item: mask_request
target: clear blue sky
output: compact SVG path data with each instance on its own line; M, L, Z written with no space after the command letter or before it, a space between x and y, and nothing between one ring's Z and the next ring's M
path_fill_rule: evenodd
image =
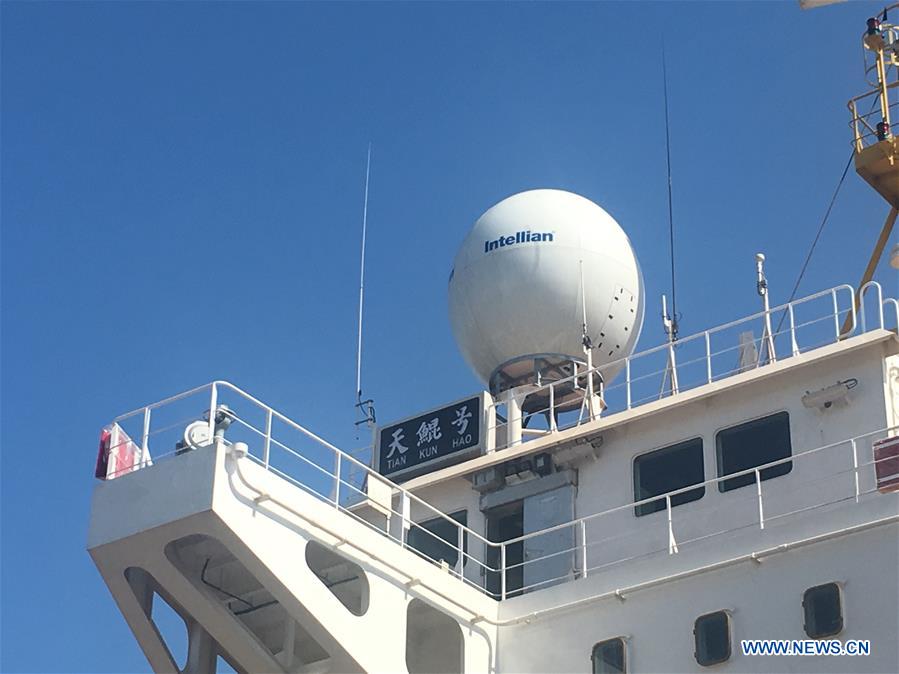
M2 661L2 672L139 672L148 667L84 549L98 430L116 414L216 378L229 379L341 445L355 447L353 395L358 248L365 147L373 141L365 383L385 421L479 389L452 342L446 311L446 282L455 250L476 216L501 198L526 188L557 187L579 192L609 209L632 238L646 277L649 307L641 347L659 343L656 300L668 287L668 258L660 45L664 33L668 56L682 335L756 311L752 255L765 250L774 303L785 301L851 149L845 100L863 90L859 36L877 3L857 3L801 13L796 2L575 4L23 3L2 2ZM888 208L851 171L800 292L857 282ZM883 263L877 277L895 292L897 276Z

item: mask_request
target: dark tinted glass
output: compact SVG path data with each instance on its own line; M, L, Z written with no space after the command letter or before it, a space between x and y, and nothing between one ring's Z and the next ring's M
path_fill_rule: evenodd
M664 448L636 457L634 461L634 500L638 501L686 487L704 481L703 446L701 437ZM700 499L704 495L705 487L699 487L671 497L672 507ZM666 502L663 498L635 507L635 514L639 516L666 509Z
M407 533L407 543L409 547L421 553L425 556L437 562L444 561L451 567L455 567L458 561L458 545L459 527L443 518L437 518L423 522L413 524ZM467 511L459 511L448 516L463 525L467 525ZM463 549L467 554L467 535L463 533Z
M717 434L716 441L718 468L719 477L749 469L791 456L789 417L788 412L781 412L767 417L742 424L721 431ZM723 492L755 483L754 472L744 475L717 483L719 490ZM789 473L792 468L792 461L760 470L760 479L765 480Z
M804 620L804 628L809 637L816 638L829 636L839 633L843 627L840 591L835 582L810 588L806 591L803 598Z
M518 538L524 535L524 524L523 501L517 501L507 505L493 509L485 513L487 521L487 538L495 543L518 539L516 542L505 544L505 586L507 598L520 595L524 584L524 543ZM502 554L499 546L488 546L486 551L487 567L486 585L489 593L496 599L502 599L502 572L490 570L502 567Z
M626 672L625 665L625 645L623 639L619 638L615 638L598 643L594 646L591 657L593 674L623 674Z
M695 651L695 659L700 665L707 666L728 660L731 654L729 617L724 610L698 617L695 622L694 629Z

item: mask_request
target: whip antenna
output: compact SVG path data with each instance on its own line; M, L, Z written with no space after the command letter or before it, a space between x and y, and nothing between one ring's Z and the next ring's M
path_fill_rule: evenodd
M371 158L371 143L369 143L367 154L363 206L361 245L358 318L356 373L356 406L365 417L356 423L357 427L363 424L374 425L376 421L373 400L369 399L363 400L361 377L363 326L365 256L367 227L367 219Z
M668 206L669 236L671 274L671 316L663 315L663 322L670 341L676 341L678 332L678 315L676 311L675 255L672 185L669 118L668 90L666 56L664 42L662 42L663 93L664 97L665 127L667 171Z
M582 303L582 342L586 351L592 348L592 343L588 334L587 317L587 309L585 288L583 266L583 260L579 260L580 278L580 287Z

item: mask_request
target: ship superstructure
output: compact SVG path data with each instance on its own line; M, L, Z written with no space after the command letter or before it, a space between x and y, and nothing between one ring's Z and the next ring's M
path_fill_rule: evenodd
M633 351L643 317L642 275L625 234L599 206L568 193L544 191L513 196L486 213L463 246L450 279L451 312L463 352L485 383L484 390L373 429L373 446L359 454L343 449L232 384L220 380L124 414L102 431L88 549L154 672L214 673L220 658L238 672L685 672L889 672L899 667L899 301L869 278L770 307L761 256L756 287L764 301L760 312L647 350ZM899 181L889 120L896 62L895 31L883 18L863 42L874 55L882 119L873 123L851 102L859 171L888 201L895 221ZM538 298L524 330L502 315L485 328L491 309L476 299L487 284L514 303L524 279L545 278L530 295ZM843 654L795 657L746 653L744 643L782 639L794 648L826 643ZM157 618L164 609L183 619L188 646L182 659L167 644ZM869 147L894 159L867 161Z
M629 375L603 393L609 409L507 442L504 404L482 399L483 444L476 456L398 484L228 383L217 382L123 416L109 429L116 442L94 500L89 549L155 671L172 671L176 666L153 624L153 602L165 601L185 619L190 637L189 671L209 671L217 653L240 671L584 671L595 643L620 639L630 671L688 671L696 668L693 622L702 615L725 611L731 651L722 668L732 671L779 671L776 659L749 661L735 652L734 640L748 638L804 639L809 633L802 595L814 587L836 584L840 608L840 638L870 639L878 648L856 671L888 671L896 661L896 575L899 506L895 430L899 424L899 305L872 283L857 314L847 285L771 310L791 317L769 362L740 363L740 348L715 349L716 338L760 326L759 315L682 340L706 355L680 364L679 391L637 397L663 380L658 366L651 381L638 368L664 353L665 347L628 358ZM799 659L800 671L846 671L838 658ZM185 428L171 421L198 407L220 411ZM851 335L838 332L845 313L853 319ZM137 426L133 438L122 429Z

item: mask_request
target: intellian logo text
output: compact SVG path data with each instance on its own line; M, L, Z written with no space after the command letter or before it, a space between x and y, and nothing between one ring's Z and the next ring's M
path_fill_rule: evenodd
M553 242L553 233L549 232L532 232L528 230L518 232L513 236L501 236L495 240L491 241L485 241L484 252L487 253L501 247L511 246L519 243L536 242Z

